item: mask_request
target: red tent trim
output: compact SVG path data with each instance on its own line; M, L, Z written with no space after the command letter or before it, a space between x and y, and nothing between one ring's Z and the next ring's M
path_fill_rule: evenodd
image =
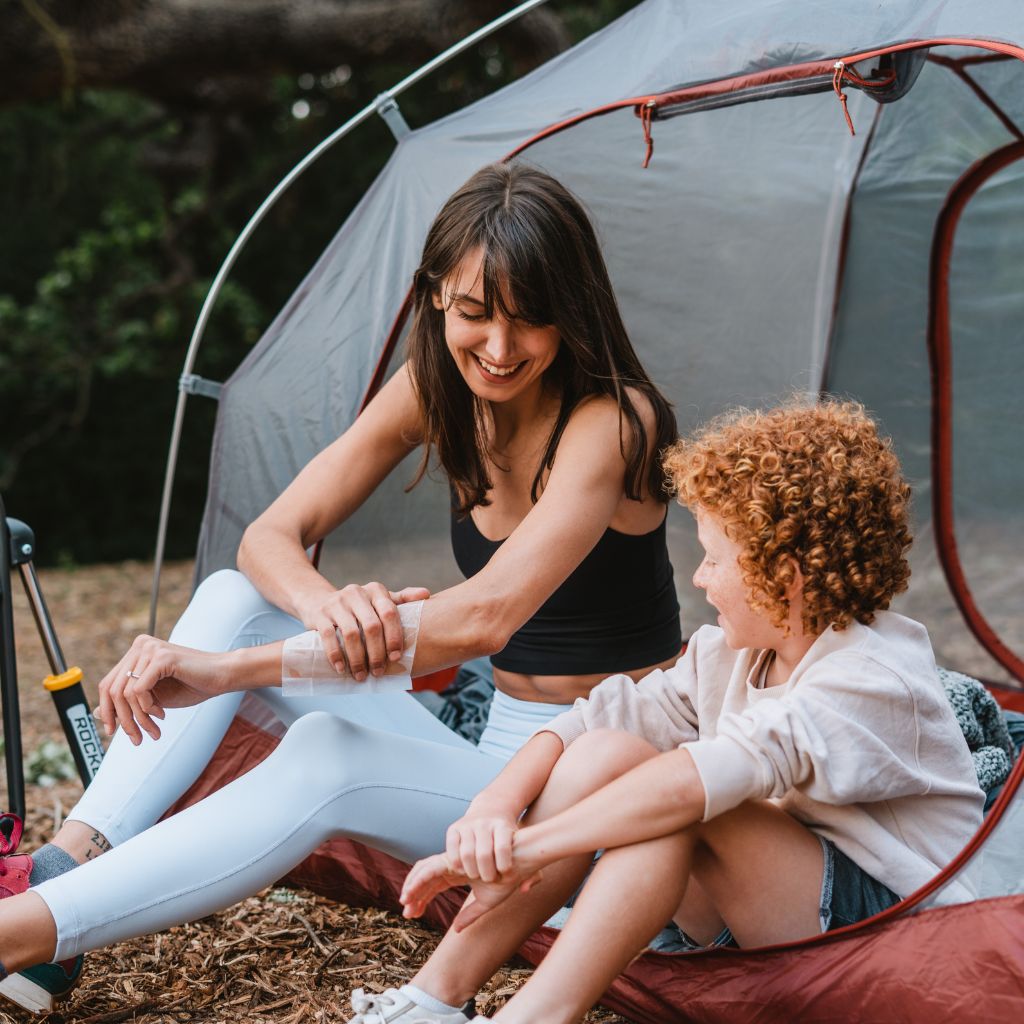
M963 81L993 113L1000 121L1010 134L1024 142L1024 135L1013 121L980 84L967 71L963 62L943 56L933 54L928 57L929 62L949 69Z
M951 190L937 220L932 249L930 303L927 337L932 379L932 446L933 510L939 558L954 598L970 630L992 657L1017 679L1024 682L1024 661L1005 645L980 611L971 592L959 555L955 529L953 499L952 357L949 300L949 274L955 233L962 213L971 198L991 177L1007 166L1024 158L1024 142L1019 141L1007 145L979 160L963 174Z

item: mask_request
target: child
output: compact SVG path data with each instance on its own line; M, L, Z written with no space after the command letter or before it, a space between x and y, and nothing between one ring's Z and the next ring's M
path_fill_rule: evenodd
M430 961L403 990L354 999L358 1022L464 1022L460 1006L577 887L597 850L604 849L561 934L531 979L494 1018L503 1024L576 1022L671 915L689 947L735 942L744 947L788 941L863 920L905 897L944 867L981 823L983 801L967 746L940 685L924 627L884 608L906 587L909 492L891 448L859 405L831 401L812 407L792 405L769 413L733 413L670 449L664 463L681 501L694 513L705 556L693 578L718 613L718 625L700 628L674 668L649 673L638 685L624 675L611 676L530 740L448 833L446 852L416 864L402 892L407 916L417 916L439 891L468 881L474 891ZM516 832L501 824L529 805Z

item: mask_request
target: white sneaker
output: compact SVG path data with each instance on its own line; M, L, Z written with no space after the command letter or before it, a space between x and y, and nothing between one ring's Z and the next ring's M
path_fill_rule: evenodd
M393 1021L397 1021L401 1024L469 1024L469 1019L461 1010L450 1013L437 1013L418 1005L398 989L390 988L382 993L367 993L362 989L355 990L351 996L351 1006L356 1015L349 1020L348 1024L389 1024Z

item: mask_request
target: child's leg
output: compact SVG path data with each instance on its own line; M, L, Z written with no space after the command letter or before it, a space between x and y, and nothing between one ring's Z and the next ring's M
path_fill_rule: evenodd
M425 965L412 980L412 984L449 1005L460 1005L472 997L503 963L515 953L528 936L559 908L577 887L593 861L589 853L545 867L542 880L525 894L515 894L459 933L450 929ZM526 817L526 823L541 821L572 805L636 765L656 755L657 751L643 740L629 734L601 731L585 735L572 744L557 762L545 788ZM670 916L679 899L661 903L659 920L642 939L646 943ZM578 913L574 908L570 920Z
M821 932L821 893L824 859L820 838L790 815L769 802L746 803L713 820L695 827L696 845L692 871L741 947L754 947L802 938ZM686 920L678 920L682 928L687 929Z
M542 1020L547 1024L570 1024L580 1020L611 983L664 925L672 907L682 901L693 847L692 839L686 832L608 851L599 859L553 947L527 983L493 1019L502 1024L530 1024Z
M526 1024L541 1019L552 1024L570 1024L580 1019L659 928L694 878L743 947L786 941L818 933L823 857L819 838L787 814L769 803L746 804L708 823L696 825L673 836L607 851L596 865L555 945L531 978L494 1019L502 1024ZM680 924L688 930L694 927L683 899ZM700 898L698 910L706 913L706 901Z

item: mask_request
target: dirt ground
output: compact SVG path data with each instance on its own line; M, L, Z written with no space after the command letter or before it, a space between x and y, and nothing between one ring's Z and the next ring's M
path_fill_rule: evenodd
M291 1024L346 1021L350 994L358 986L372 991L403 983L434 948L440 936L387 912L356 910L304 891L273 888L198 922L87 955L82 983L60 1010L40 1019L0 1010L1 1024L24 1024L31 1019L51 1024L114 1024L121 1021L233 1024L240 1021ZM41 571L40 581L68 664L82 667L89 699L95 705L97 682L147 624L151 568L147 563L132 563ZM15 619L23 742L26 758L45 741L64 741L50 698L38 683L49 671L24 595L15 583ZM28 819L23 849L31 851L52 834L79 796L81 786L73 780L47 787L27 786ZM191 586L191 564L179 563L165 567L158 633L164 636L187 602ZM478 1012L493 1013L529 976L529 968L512 963L500 971L478 1001ZM606 1024L624 1019L599 1008L585 1019Z

